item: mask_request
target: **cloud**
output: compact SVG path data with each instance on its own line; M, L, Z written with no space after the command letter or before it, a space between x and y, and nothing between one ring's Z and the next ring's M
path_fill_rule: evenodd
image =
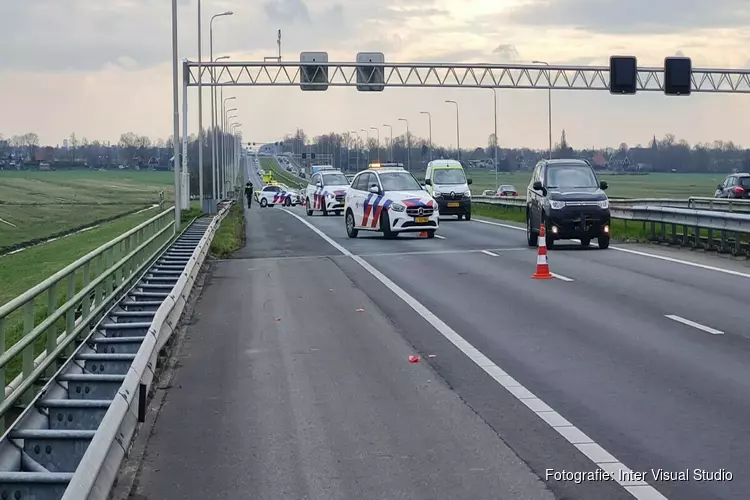
M522 5L509 9L503 16L512 22L535 26L566 26L599 33L626 33L657 34L676 33L694 29L722 29L746 26L750 21L750 3L746 0L722 0L718 2L709 2L694 0L532 0Z
M306 23L310 23L310 15L306 3L302 0L270 0L263 3L264 12L270 21L294 23L299 22Z
M501 59L508 62L515 61L519 59L519 54L515 46L511 44L500 44L493 50L493 54L495 54Z

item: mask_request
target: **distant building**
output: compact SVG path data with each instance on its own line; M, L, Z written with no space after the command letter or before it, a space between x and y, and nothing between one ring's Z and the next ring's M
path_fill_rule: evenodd
M599 152L592 158L592 162L596 168L598 168L603 169L608 167L608 161L604 155L600 152Z

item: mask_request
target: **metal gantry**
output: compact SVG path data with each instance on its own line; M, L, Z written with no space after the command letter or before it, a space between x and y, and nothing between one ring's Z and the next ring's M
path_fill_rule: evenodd
M609 90L609 66L585 66L502 64L434 63L373 63L366 65L355 62L332 62L306 63L284 61L202 63L199 71L197 62L186 61L187 86L198 86L199 74L201 85L210 86L299 86L303 83L311 87L319 86L323 90L328 87L353 87L365 83L387 87L545 89L574 90ZM733 69L692 68L692 92L717 93L750 93L750 69ZM638 69L637 91L664 92L664 68L642 67Z

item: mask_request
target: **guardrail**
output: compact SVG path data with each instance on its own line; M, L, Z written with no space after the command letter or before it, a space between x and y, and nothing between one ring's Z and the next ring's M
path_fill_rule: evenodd
M87 334L91 325L99 319L109 305L126 290L151 257L173 237L174 211L171 207L72 263L18 297L0 307L0 380L12 379L0 396L0 430L4 430L8 413L20 399L24 403L31 402L35 382L43 373L56 370L53 365L77 337ZM37 302L41 299L46 303L40 306ZM10 348L5 349L9 342L13 342Z
M642 233L652 240L735 254L747 254L748 238L750 231L750 204L749 200L721 199L694 197L687 200L667 199L644 199L610 200L611 218L617 220L639 222L643 224ZM526 199L521 197L495 197L473 196L472 204L499 206L511 211L525 211ZM688 207L701 207L705 205L712 208L708 210Z
M27 318L34 316L28 302L64 280L68 287L66 302L58 309L54 299L44 321L31 329L0 358L7 363L11 353L24 356L21 382L1 404L7 411L15 400L37 384L44 385L37 395L32 394L24 409L0 439L0 498L33 498L37 500L103 500L107 498L138 423L143 420L147 396L156 368L157 355L174 331L217 228L232 205L225 203L215 218L206 217L195 221L173 242L174 230L173 210L166 211L81 259L1 309L7 312L22 308ZM65 320L65 331L59 336L46 336L48 348L33 369L29 360L35 340L60 320ZM75 271L84 268L83 287L76 293ZM122 245L131 245L117 261L112 254ZM97 262L98 275L90 278L91 262ZM78 313L72 312L76 304L81 305Z

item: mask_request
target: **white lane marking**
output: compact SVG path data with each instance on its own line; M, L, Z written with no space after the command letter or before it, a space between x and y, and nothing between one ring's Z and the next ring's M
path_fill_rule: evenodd
M724 332L692 321L682 317L675 315L666 315L664 316L672 320L703 331L715 335L723 335Z
M626 253L675 263L703 269L727 274L740 277L750 278L750 273L742 272L718 267L666 256L659 255L641 251L614 246L608 247L613 250ZM522 231L526 231L525 227L522 227L482 220L476 219L472 221Z
M498 254L488 250L481 250L481 253L483 253L489 256L496 257L500 256Z
M300 221L344 255L351 258L402 300L475 363L562 436L604 471L614 471L613 479L638 500L668 500L645 481L624 481L619 474L620 470L630 470L590 438L524 387L473 346L422 304L362 258L350 252L303 218L285 208L285 211Z
M397 256L422 255L460 254L473 253L484 253L489 255L500 256L489 250L475 250L453 249L451 250L440 250L418 251L390 252L366 253L357 253L356 255L363 257L374 257ZM494 252L521 251L527 251L527 248L510 248L506 249L495 249Z
M437 235L436 233L435 238L441 239L444 240L447 238L445 236Z
M574 279L555 273L549 273L555 278L564 281L568 282L572 282L575 280Z
M5 224L9 225L15 228L19 228L16 225L10 222L0 218L0 222L1 222Z

